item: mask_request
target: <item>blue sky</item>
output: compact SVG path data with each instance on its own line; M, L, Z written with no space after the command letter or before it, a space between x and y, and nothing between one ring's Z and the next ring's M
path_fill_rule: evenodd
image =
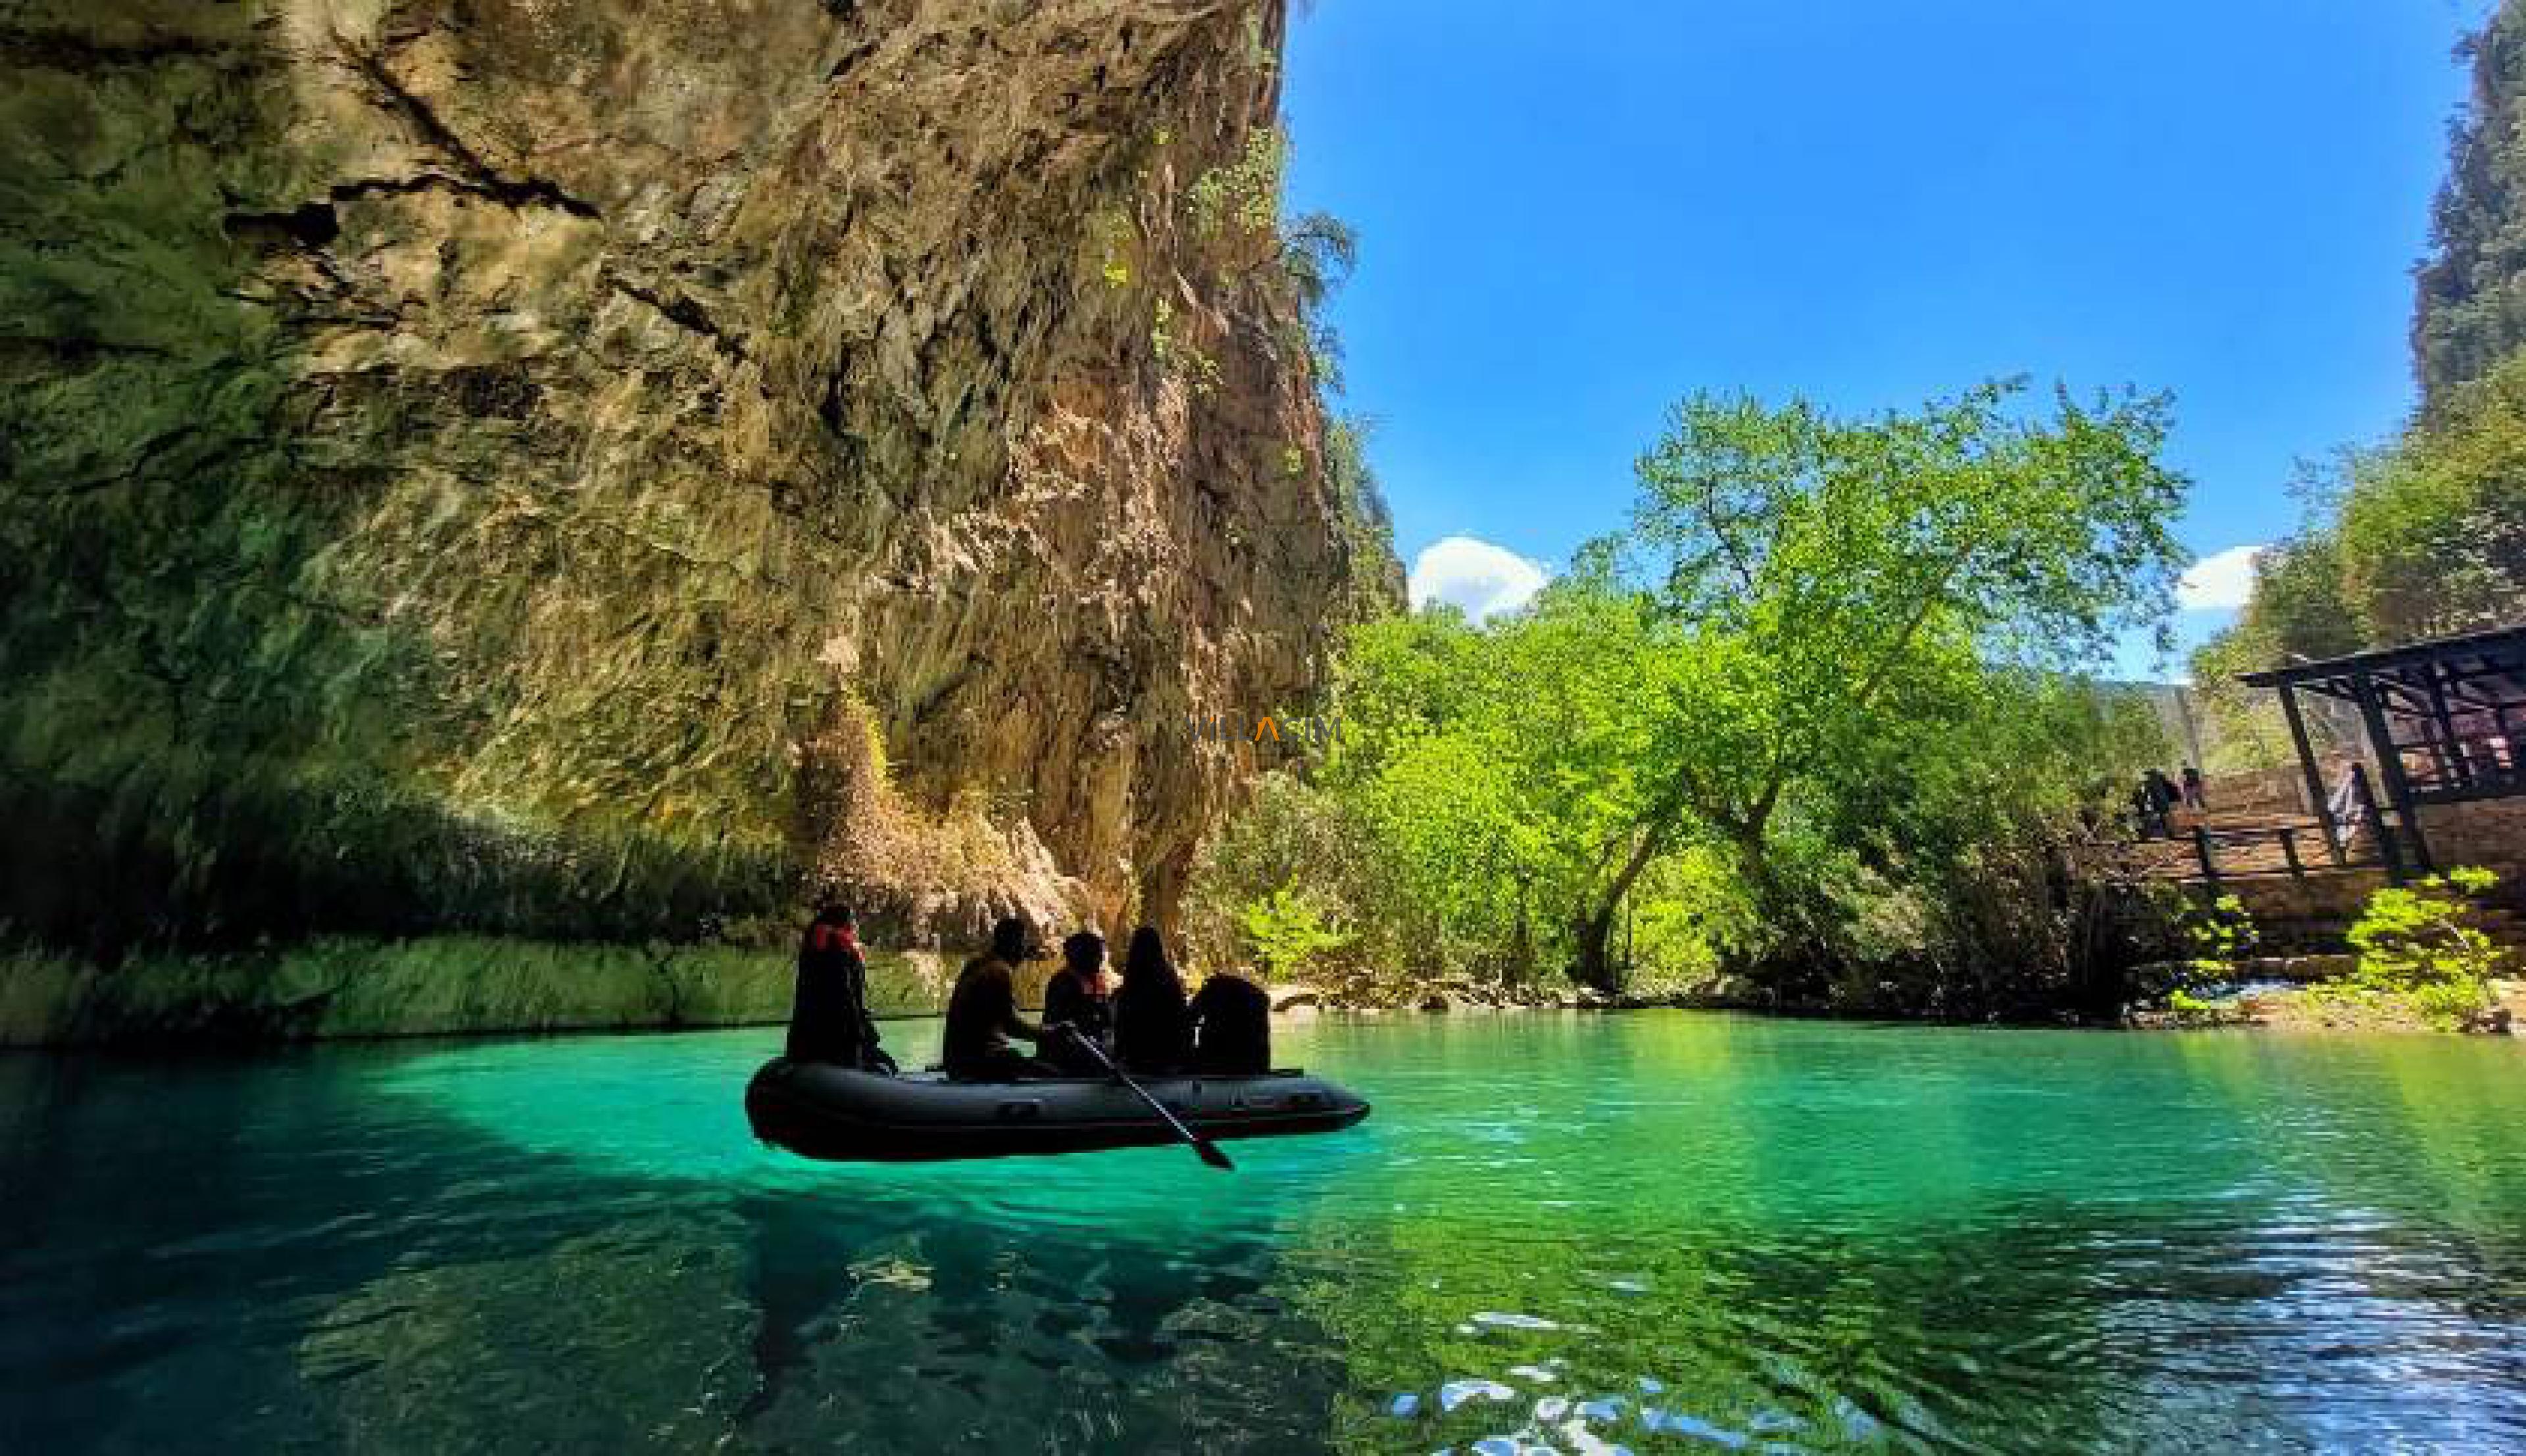
M2409 409L2409 282L2465 77L2450 51L2485 0L1319 0L1294 25L1285 88L1294 144L1289 205L1335 212L1360 230L1363 262L1333 313L1347 344L1348 407L1378 422L1372 447L1407 566L1442 538L1472 538L1440 549L1423 576L1461 599L1514 599L1523 559L1548 569L1625 514L1632 459L1656 436L1666 405L1696 386L1807 396L1855 412L1907 405L1999 375L2175 391L2179 426L2171 457L2197 483L2182 537L2211 564L2196 600L2234 598L2248 548L2290 528L2292 462L2391 433ZM2214 608L2181 616L2188 640L2226 618ZM2151 655L2133 643L2119 670L2139 677Z

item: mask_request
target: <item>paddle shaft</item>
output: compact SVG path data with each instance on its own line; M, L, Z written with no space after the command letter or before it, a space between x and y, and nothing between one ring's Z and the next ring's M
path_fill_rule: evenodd
M1120 1082L1136 1094L1161 1118L1207 1165L1225 1171L1234 1171L1235 1165L1213 1140L1195 1131L1181 1120L1154 1095L1119 1068L1093 1039L1064 1023L1063 1029Z

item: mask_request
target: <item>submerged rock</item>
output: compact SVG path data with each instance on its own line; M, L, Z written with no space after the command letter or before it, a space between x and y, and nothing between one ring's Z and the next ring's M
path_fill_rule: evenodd
M1884 1423L1846 1397L1837 1397L1833 1405L1833 1410L1845 1437L1854 1442L1874 1441L1884 1432Z
M1520 1313L1479 1312L1470 1317L1472 1324L1486 1328L1538 1331L1557 1330L1562 1327L1552 1321Z
M1483 1379L1469 1379L1445 1382L1440 1389L1438 1400L1441 1412L1451 1412L1470 1401L1505 1402L1515 1399L1518 1392L1505 1384Z
M1642 1412L1642 1424L1649 1430L1697 1441L1731 1450L1743 1450L1751 1444L1750 1438L1743 1432L1721 1427L1691 1415L1651 1409Z
M1612 1441L1594 1432L1583 1422L1574 1420L1563 1424L1559 1429L1562 1437L1570 1450L1580 1456L1632 1456L1631 1447Z

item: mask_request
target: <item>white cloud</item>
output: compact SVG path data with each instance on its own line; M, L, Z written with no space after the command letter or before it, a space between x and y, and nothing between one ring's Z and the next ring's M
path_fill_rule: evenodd
M2236 610L2245 606L2253 585L2255 562L2268 547L2264 545L2240 545L2203 557L2182 575L2177 587L2178 605L2186 610Z
M1434 599L1453 603L1477 622L1523 607L1544 585L1548 576L1541 566L1492 543L1466 536L1446 536L1420 551L1408 578L1409 599L1416 611Z

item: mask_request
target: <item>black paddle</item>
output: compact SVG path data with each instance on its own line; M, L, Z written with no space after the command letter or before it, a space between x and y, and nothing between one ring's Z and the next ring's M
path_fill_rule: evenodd
M1119 1068L1093 1039L1065 1023L1062 1027L1077 1044L1083 1047L1119 1081L1141 1099L1190 1147L1205 1164L1223 1171L1235 1171L1235 1165L1213 1140L1191 1130L1158 1099Z

